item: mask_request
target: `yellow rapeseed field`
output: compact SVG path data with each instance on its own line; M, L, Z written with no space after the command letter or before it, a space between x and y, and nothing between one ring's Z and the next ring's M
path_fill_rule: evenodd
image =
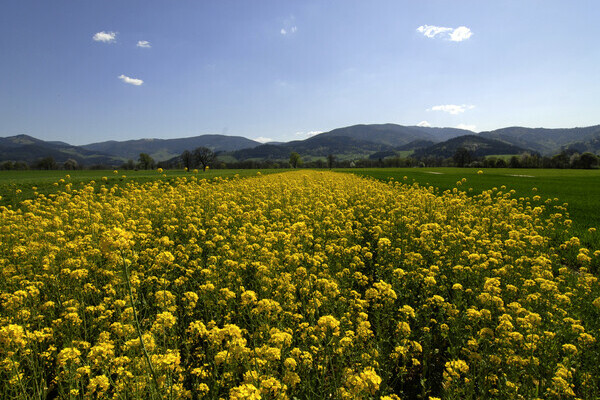
M470 197L460 188L440 194L429 188L395 182L385 183L333 172L300 171L241 179L207 181L194 177L106 187L100 182L76 186L67 179L59 182L60 194L25 201L17 211L0 207L0 398L121 399L368 399L433 398L548 399L600 399L600 284L591 271L599 267L600 251L582 248L576 236L565 242L556 240L569 224L561 207L540 198L518 199L501 188Z

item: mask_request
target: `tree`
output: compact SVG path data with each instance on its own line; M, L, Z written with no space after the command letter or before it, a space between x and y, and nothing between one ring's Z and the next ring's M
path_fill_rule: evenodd
M186 150L182 153L181 157L183 164L183 166L189 171L194 168L193 162L194 164L194 158L191 152L187 150Z
M16 161L14 164L14 169L17 170L27 170L29 169L29 165L25 162L20 161Z
M193 152L193 158L196 165L201 165L204 172L208 166L215 161L216 157L215 153L210 149L206 147L197 147Z
M1 164L0 165L0 170L11 170L15 169L15 166L13 162L11 161L6 161Z
M496 161L495 166L497 168L506 168L507 166L507 164L505 160L501 158L500 158Z
M77 161L73 159L68 159L68 160L64 162L63 167L64 165L65 170L75 170L79 168L79 165Z
M140 153L139 157L139 161L140 169L152 169L154 168L155 162L151 156L149 154L145 153Z
M333 165L334 165L335 157L333 154L329 154L327 157L327 164L329 169L332 169Z
M49 170L56 169L56 163L53 157L49 156L48 156L37 161L35 165L37 169Z
M454 160L456 166L461 167L463 167L469 164L472 160L472 156L470 151L463 147L459 147L456 151L453 156L453 160Z
M509 160L508 166L511 168L521 168L520 158L515 155L513 155Z
M302 163L300 155L296 152L292 152L290 155L290 158L289 163L292 168L296 168L299 166L301 166L301 162Z
M520 164L521 168L536 168L540 167L541 163L541 159L539 155L537 154L530 154L526 152L526 153L521 154L520 159Z
M568 168L569 166L570 161L570 157L564 149L561 153L557 154L552 157L552 163L554 168Z
M582 154L579 158L577 167L587 169L591 169L597 166L598 166L599 161L598 157L594 154L589 152L586 152Z

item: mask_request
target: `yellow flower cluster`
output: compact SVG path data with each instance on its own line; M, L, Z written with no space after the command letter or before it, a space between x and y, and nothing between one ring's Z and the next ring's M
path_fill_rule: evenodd
M265 399L538 398L600 398L600 284L593 272L600 267L600 251L584 248L578 238L560 239L569 224L564 207L541 199L517 198L503 187L472 196L458 189L440 193L434 189L392 181L386 183L333 172L298 171L239 179L206 181L195 176L108 187L102 182L77 185L58 181L59 193L24 201L18 209L0 208L0 398L150 398Z

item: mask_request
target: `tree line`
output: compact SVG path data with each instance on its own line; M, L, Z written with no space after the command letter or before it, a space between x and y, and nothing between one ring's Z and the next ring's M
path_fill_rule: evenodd
M288 160L260 160L224 161L219 159L216 153L206 147L199 147L191 151L186 150L181 155L170 160L157 162L148 153L140 153L138 161L130 160L116 167L125 170L145 170L158 168L169 169L186 169L190 171L201 168L204 172L207 168L226 169L265 169L288 168L348 168L357 167L361 168L422 167L462 167L485 168L533 168L590 169L597 168L600 164L600 158L595 154L588 152L580 153L569 149L552 156L542 156L536 153L525 153L508 157L492 156L478 157L466 148L458 148L452 157L429 156L421 157L402 157L398 156L372 159L372 158L353 160L339 160L331 153L325 158L303 160L302 156L296 152L291 152ZM58 163L51 157L44 157L31 164L19 161L6 161L0 164L0 170L17 170L36 169L45 170L62 169L69 170L84 169L76 160L70 159L62 163ZM85 166L85 169L110 169L116 166L99 165Z

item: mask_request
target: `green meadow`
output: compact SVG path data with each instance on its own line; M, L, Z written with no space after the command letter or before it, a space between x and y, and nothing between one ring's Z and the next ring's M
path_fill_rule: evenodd
M392 179L409 183L417 183L423 186L432 186L441 192L457 187L457 182L465 178L466 182L458 186L462 190L466 190L473 194L477 194L489 189L496 188L503 191L515 190L515 197L530 198L537 194L543 199L553 199L553 205L567 203L569 216L573 221L571 233L580 237L587 243L600 244L599 234L589 232L589 228L600 228L600 170L546 169L482 169L460 168L386 168L364 169L335 169L340 172L352 173L385 181ZM0 205L16 208L21 201L35 197L35 193L50 194L60 190L61 185L55 185L60 179L69 180L76 187L94 180L110 186L126 183L131 181L144 182L157 179L172 179L185 176L212 179L219 177L227 178L237 175L241 177L254 176L259 170L245 169L236 170L225 169L193 172L186 172L182 170L169 170L159 173L155 170L122 171L102 170L48 171L31 170L23 171L0 171ZM261 174L282 172L282 169L260 170Z
M210 170L205 171L189 172L182 170L166 170L159 174L156 170L82 170L67 171L63 170L51 170L47 171L37 170L13 171L0 171L0 206L18 207L19 203L24 200L33 198L35 193L48 194L56 193L61 187L55 184L61 179L72 183L74 188L92 181L102 182L108 187L133 181L140 182L145 182L158 179L172 179L180 177L190 177L194 176L200 179L228 178L236 176L244 177L256 175L259 170L244 169L237 170L227 169ZM285 171L281 169L267 169L259 172L265 174Z
M466 190L474 194L494 188L504 191L515 190L515 197L530 198L537 194L543 199L554 199L553 204L560 204L567 203L569 216L573 221L571 232L565 233L578 236L588 245L600 249L600 170L554 169L507 169L503 168L493 169L453 168L383 168L381 169L340 169L336 171L352 173L386 181L390 179L427 186L432 186L441 191L457 188L457 182L465 178L466 182L458 186L462 190ZM590 232L588 228L597 228L597 232Z

